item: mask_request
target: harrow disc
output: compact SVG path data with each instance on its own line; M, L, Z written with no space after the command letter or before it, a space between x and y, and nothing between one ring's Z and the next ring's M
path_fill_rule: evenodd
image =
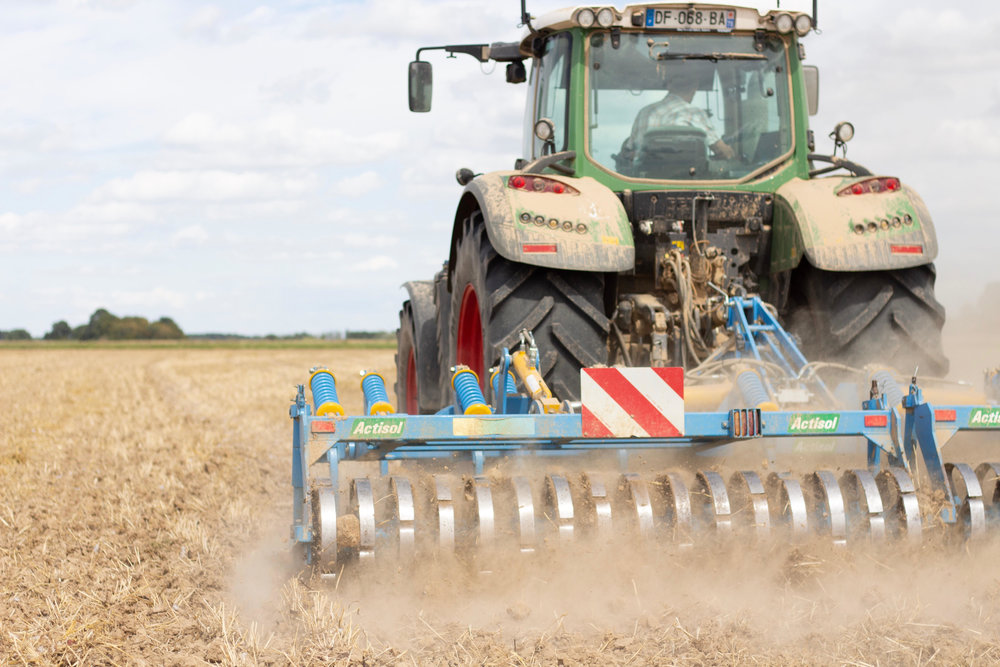
M584 473L581 477L581 481L583 488L583 502L589 511L589 515L593 520L591 528L595 536L599 539L606 539L610 538L613 525L612 518L611 500L604 483L600 476L588 473Z
M767 494L759 477L754 471L740 471L733 474L729 485L733 514L736 519L736 524L740 533L751 536L754 541L763 541L770 537L771 525Z
M551 525L555 526L559 543L567 543L573 541L575 524L574 517L574 506L570 487L566 477L556 474L546 476L545 501L545 515Z
M816 534L829 537L835 546L842 547L847 545L847 518L843 493L833 473L824 469L805 476L802 485L809 524Z
M1000 526L1000 463L987 462L979 465L975 471L980 484L984 506L984 513L988 527L994 530Z
M968 464L962 463L947 463L944 470L948 476L954 496L957 514L956 529L960 534L961 538L968 541L974 541L982 539L986 533L986 519L985 508L981 484L976 474Z
M897 467L882 470L876 477L876 483L883 499L887 531L894 538L904 539L911 544L919 544L921 540L922 526L916 491L912 479L904 469Z
M846 525L848 541L852 542L866 539L874 543L881 543L886 537L885 518L883 512L883 503L879 488L872 473L864 468L846 471L840 482L844 497L847 519Z
M772 515L781 529L788 534L791 540L798 541L804 539L808 534L808 513L802 487L799 481L788 474L772 473L768 476L767 485L767 495Z
M702 531L706 529L714 531L717 536L728 537L732 532L732 516L729 495L724 482L720 474L714 471L699 471L696 476L695 486L692 492L693 508L693 514L696 530Z

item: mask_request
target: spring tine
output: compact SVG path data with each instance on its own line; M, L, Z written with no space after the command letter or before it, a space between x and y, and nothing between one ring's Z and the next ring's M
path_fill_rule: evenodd
M521 553L534 553L536 544L535 527L535 517L530 484L526 478L518 476L511 479L511 483L514 490L518 513L518 532L519 546Z
M820 470L806 476L802 481L802 485L810 519L816 531L830 536L835 546L841 547L846 546L847 528L847 521L843 496L839 485L834 474L826 470Z
M357 511L359 522L359 534L358 555L359 561L363 562L374 558L375 552L375 536L376 526L374 500L374 494L372 489L371 482L368 478L354 478L351 489L351 507Z
M886 470L882 470L876 477L876 483L882 496L883 506L887 508L886 517L890 533L896 537L905 539L912 544L919 544L921 540L921 518L914 485L908 473L903 468L892 466Z
M476 546L483 548L490 548L494 543L495 539L494 524L494 509L492 496L489 484L489 480L486 476L478 475L466 482L466 492L475 499L475 510L478 529L476 540Z
M414 502L411 483L407 478L393 475L390 479L390 490L395 503L395 521L397 525L399 558L410 561L415 555L415 515Z
M788 473L772 473L768 476L767 485L767 493L771 511L776 514L779 520L785 528L790 530L792 539L800 539L808 536L808 514L801 484Z
M770 519L766 491L758 475L752 471L738 471L732 475L729 486L730 496L733 500L733 514L741 523L744 527L751 528L754 535L759 541L768 537L770 533Z
M312 524L313 538L311 560L313 565L321 572L333 572L337 558L337 521L336 494L331 487L319 487L312 490Z
M435 487L434 510L437 519L438 535L438 547L442 552L453 553L455 546L455 527L454 508L450 486L446 478L440 475L433 475Z
M621 477L621 487L624 491L627 504L635 513L636 528L640 538L652 538L654 528L652 506L647 484L637 473L624 473Z
M596 534L602 538L608 537L612 529L612 514L611 505L605 485L602 480L590 474L585 473L582 477L585 490L589 493L589 498L593 505L594 513L594 525Z
M852 540L860 533L865 535L873 542L882 542L886 536L886 529L882 498L872 473L866 469L856 469L845 472L841 479L841 486L844 496L846 510L848 538Z
M979 465L975 471L981 487L987 523L993 525L1000 523L1000 463L993 463L987 462Z
M692 536L693 532L692 517L692 503L688 489L681 476L673 472L668 472L658 477L657 482L665 501L667 515L672 527L674 543L682 547L693 547Z
M961 531L964 540L978 540L985 536L986 530L986 521L985 508L982 490L979 480L972 468L967 463L945 463L946 474L950 482L955 502L958 518L956 525Z
M546 510L557 526L559 539L564 542L572 540L574 535L574 516L573 503L569 484L564 476L555 474L546 476Z
M702 522L710 524L718 535L729 535L732 531L732 516L729 496L724 482L720 474L714 471L698 471L696 478L696 486L693 494L701 501L696 505L699 511L695 513Z

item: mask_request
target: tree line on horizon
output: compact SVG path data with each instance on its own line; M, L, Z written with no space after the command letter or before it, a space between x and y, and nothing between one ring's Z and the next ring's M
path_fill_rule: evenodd
M131 316L119 317L100 307L90 317L87 323L72 328L65 320L55 321L50 331L43 336L43 340L76 340L83 341L104 339L109 340L163 340L185 338L185 333L170 317L164 317L152 322L141 316ZM0 331L0 340L31 340L32 336L25 329L16 329L8 331Z

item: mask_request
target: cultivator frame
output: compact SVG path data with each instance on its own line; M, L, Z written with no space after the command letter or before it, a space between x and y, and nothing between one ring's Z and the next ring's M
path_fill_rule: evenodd
M456 404L435 415L393 414L371 373L365 373L366 415L314 414L326 402L315 396L316 408L307 401L305 386L300 384L290 414L293 420L292 481L294 493L293 542L308 546L306 560L321 571L334 572L347 560L373 558L379 543L394 542L393 553L414 555L418 547L414 486L406 471L390 471L391 462L435 460L462 472L463 493L456 494L441 475L430 476L428 503L437 519L422 528L433 532L435 549L454 550L463 531L456 527L455 502L466 502L474 525L465 545L477 548L493 543L501 521L521 551L535 551L550 541L540 537L542 521L562 540L582 521L589 529L610 529L611 523L626 524L641 535L669 533L674 544L693 545L699 531L750 533L758 538L779 532L795 538L816 533L839 545L892 537L919 544L927 517L935 512L957 540L978 540L1000 524L1000 463L984 463L974 470L967 463L946 463L942 449L960 431L1000 431L1000 408L995 405L931 405L913 376L906 396L880 389L875 381L860 410L776 410L770 400L759 406L684 413L681 435L650 434L646 437L591 436L577 405L563 404L560 413L546 413L544 402L495 390L492 408L469 410L469 404L484 400L457 395ZM692 485L676 472L663 473L652 482L628 468L634 453L654 450L712 456L722 446L818 437L865 439L866 461L838 476L824 469L800 477L774 471L764 478L752 471L736 470L727 482L711 465L698 471ZM761 301L736 297L728 300L730 340L708 363L720 365L756 362L753 383L735 382L744 397L773 397L779 382L806 382L817 396L834 397ZM527 477L486 475L494 462L528 458L574 457L586 452L610 452L618 485L606 484L609 476L546 474L542 491L533 494ZM357 476L341 489L341 463L377 461L391 501L391 516L380 523L376 517L376 496L368 476ZM538 355L530 343L527 354L504 351L498 374L504 378L518 353L520 366ZM350 543L338 542L338 519L347 516L357 520ZM501 484L514 505L503 520L493 502ZM934 510L922 516L918 496L934 501ZM311 475L315 464L325 464L329 475ZM585 497L589 517L573 505Z

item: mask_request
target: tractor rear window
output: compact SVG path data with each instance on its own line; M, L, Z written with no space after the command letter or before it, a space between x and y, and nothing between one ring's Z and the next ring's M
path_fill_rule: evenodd
M774 35L757 45L753 36L624 32L619 36L599 32L589 35L588 80L589 156L605 167L627 177L660 180L728 180L745 178L786 154L792 147L792 128L786 55L783 42Z

